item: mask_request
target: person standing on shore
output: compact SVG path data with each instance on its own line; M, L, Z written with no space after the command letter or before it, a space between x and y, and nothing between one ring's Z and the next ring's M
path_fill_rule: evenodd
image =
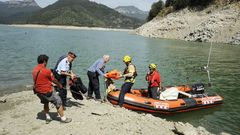
M66 108L64 107L68 107L71 105L67 104L67 91L66 87L67 83L67 76L68 76L72 79L73 79L77 76L73 73L72 68L72 63L75 59L77 57L75 53L71 52L68 52L67 56L64 56L60 57L56 65L54 71L55 69L54 73L55 72L54 74L58 81L62 84L63 88L59 90L58 91L63 103L64 109Z
M130 56L126 55L125 57L124 55L123 62L125 63L126 67L124 70L122 77L125 77L125 81L121 88L120 94L119 97L119 101L118 105L121 107L123 106L124 102L124 98L126 93L130 91L135 81L135 79L137 75L137 73L135 65L132 64L132 58Z
M72 121L72 119L71 118L67 118L64 116L64 112L61 99L56 93L57 92L53 91L52 83L54 83L60 88L62 88L62 86L54 77L51 71L51 70L46 68L48 61L49 57L46 55L39 55L37 61L38 61L38 65L33 69L32 73L34 84L34 91L37 95L41 101L42 104L44 104L44 112L46 116L46 123L48 124L52 119L49 114L49 102L53 103L55 106L61 118L61 122L66 123L68 123Z
M157 70L157 65L153 63L152 62L149 66L149 71L146 76L146 80L148 83L148 93L149 97L155 99L159 99L158 96L159 98L159 93L161 89L161 78L159 72Z
M89 80L88 94L87 99L91 99L93 98L92 96L93 92L94 92L96 100L101 101L100 86L99 79L99 75L105 77L106 77L106 74L104 72L105 64L109 62L110 60L110 56L108 55L104 55L103 58L98 59L95 63L88 68L88 72L87 73Z

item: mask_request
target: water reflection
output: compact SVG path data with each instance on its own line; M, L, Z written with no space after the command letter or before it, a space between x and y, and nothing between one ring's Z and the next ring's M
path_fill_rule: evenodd
M198 70L201 66L206 66L210 44L208 43L201 43L187 42L175 40L153 39L142 37L135 35L130 35L126 32L97 31L79 30L40 29L26 28L17 28L6 26L0 26L0 72L1 76L0 81L1 84L0 91L8 89L17 89L22 86L32 84L31 71L36 62L36 58L40 54L44 53L50 56L48 67L53 67L60 56L71 50L75 52L78 56L72 67L82 79L85 84L89 83L86 75L87 69L93 62L104 54L109 54L112 60L107 65L107 70L117 69L122 71L125 65L122 61L122 57L127 54L133 56L133 63L137 66L138 76L134 88L146 87L146 82L144 78L147 71L148 64L153 63L158 64L161 75L163 81L163 85L169 85L192 84L200 82L208 83L207 73ZM234 46L214 44L211 57L210 68L211 78L213 83L212 87L207 89L207 92L217 93L224 97L224 104L219 107L201 110L168 116L159 116L170 120L188 122L197 126L201 125L211 132L218 133L222 131L228 132L234 134L240 133L238 125L240 125L240 102L238 96L240 93L239 89L240 71L240 46ZM122 85L123 79L116 82L118 87ZM101 86L102 93L105 91L103 86Z

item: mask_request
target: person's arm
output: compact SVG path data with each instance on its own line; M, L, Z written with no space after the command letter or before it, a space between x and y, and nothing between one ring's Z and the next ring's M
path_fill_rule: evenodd
M161 91L162 89L162 83L160 73L159 75L159 87Z
M52 82L57 85L57 88L58 86L61 90L63 88L62 84L54 78L54 80Z
M145 77L145 80L148 81L149 72L148 72Z
M159 85L160 90L162 90L162 82L160 80Z
M56 80L52 72L49 70L50 71L49 75L50 73L49 79L50 81L57 85L57 88L58 86L61 90L63 86L62 85L62 84L57 81L57 78Z
M96 70L98 73L99 74L102 76L106 76L101 70L102 67L104 66L102 62L99 62L97 65L97 69Z
M68 76L72 78L72 79L76 76L72 71L68 71L69 69L68 70L66 66L65 63L66 65L65 61L61 61L58 66L60 66L56 69L60 70L59 74L62 75Z
M132 77L135 71L135 69L133 65L130 65L129 68L129 73L123 75L123 77Z
M71 76L71 73L70 73L66 71L62 71L61 70L60 75Z

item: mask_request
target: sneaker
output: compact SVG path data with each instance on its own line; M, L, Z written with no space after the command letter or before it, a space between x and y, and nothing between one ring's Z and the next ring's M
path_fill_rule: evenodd
M113 107L118 108L123 108L121 106L117 105L113 105Z
M69 123L73 120L71 118L67 118L63 121L62 119L61 122L62 123Z
M51 117L50 120L48 117L46 120L46 124L48 124L52 121Z
M70 107L72 106L68 103L63 104L64 107Z
M94 100L102 103L103 103L103 100L101 99L96 99Z

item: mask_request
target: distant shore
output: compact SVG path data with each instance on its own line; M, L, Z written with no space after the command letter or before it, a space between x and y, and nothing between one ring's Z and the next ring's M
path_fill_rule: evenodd
M45 124L45 117L42 111L42 106L39 100L36 95L34 95L32 91L24 91L22 92L14 93L0 97L0 101L3 101L0 104L0 133L5 134L12 135L19 134L17 135L35 134L33 135L50 134L54 135L57 134L83 134L92 135L101 134L105 135L120 134L124 135L131 134L137 135L142 134L155 135L153 134L172 135L180 134L187 135L213 135L207 131L202 127L193 127L190 123L175 122L171 122L166 120L159 117L156 117L150 114L143 113L139 113L122 108L115 108L109 102L101 103L93 100L89 100L77 101L71 98L69 102L73 107L68 107L65 113L67 117L70 117L74 120L68 124L60 124L58 115L55 113L56 109L50 104L50 114L54 120L49 124ZM220 133L222 134L227 135L227 133ZM69 99L72 95L68 95Z
M58 29L64 29L79 30L92 30L107 31L123 31L130 32L134 30L132 29L122 29L110 28L94 27L85 27L75 26L59 25L46 25L30 24L10 24L12 25L7 25L10 26L18 27L31 28L43 28Z

